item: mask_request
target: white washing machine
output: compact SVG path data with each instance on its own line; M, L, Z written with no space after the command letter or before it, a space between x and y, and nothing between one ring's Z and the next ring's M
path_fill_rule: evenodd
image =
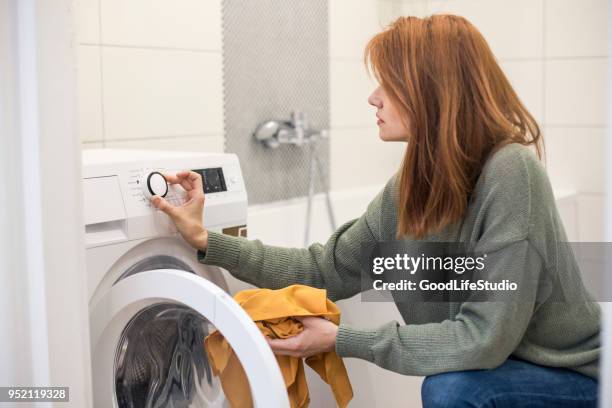
M213 375L204 347L204 337L215 328L221 331L236 352L248 378L253 400L257 407L288 407L289 403L282 375L272 352L257 327L230 295L244 286L222 269L198 264L195 251L178 235L168 216L153 208L146 197L146 190L150 188L165 190L165 183L155 184L160 177L157 171L173 172L188 169L203 173L205 180L205 225L211 230L240 235L246 231L247 196L237 156L228 154L178 153L100 149L83 151L83 182L86 231L86 254L88 286L94 407L227 407L220 383ZM179 186L169 186L166 198L178 204L186 192Z

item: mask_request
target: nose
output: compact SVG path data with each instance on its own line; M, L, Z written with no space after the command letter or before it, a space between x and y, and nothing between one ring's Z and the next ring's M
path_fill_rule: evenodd
M379 85L372 93L368 98L368 103L373 106L378 108L382 108L382 99L380 96L380 87Z

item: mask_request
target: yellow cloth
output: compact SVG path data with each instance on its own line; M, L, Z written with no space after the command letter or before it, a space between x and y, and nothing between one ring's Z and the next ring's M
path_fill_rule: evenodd
M236 294L234 298L252 318L263 334L271 338L287 338L299 334L303 329L302 323L292 317L315 316L323 317L338 325L340 320L340 312L338 307L326 297L326 291L302 285L293 285L279 290L259 289L244 290ZM206 337L205 347L215 375L220 377L223 389L232 408L245 408L253 406L248 381L239 360L220 332L216 331ZM325 352L306 358L306 363L319 374L324 381L330 385L338 406L344 408L352 398L353 392L343 361L335 352ZM290 402L292 408L308 407L309 395L302 359L278 354L276 357L285 381Z

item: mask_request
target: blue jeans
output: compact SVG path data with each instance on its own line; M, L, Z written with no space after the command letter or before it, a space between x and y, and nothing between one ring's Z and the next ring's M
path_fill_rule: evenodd
M423 408L462 408L466 407L477 408L504 408L508 407L517 408L527 407L532 408L548 407L563 408L597 408L598 382L591 378L566 369L546 367L511 358L495 369L454 372L445 373L426 377L421 390Z

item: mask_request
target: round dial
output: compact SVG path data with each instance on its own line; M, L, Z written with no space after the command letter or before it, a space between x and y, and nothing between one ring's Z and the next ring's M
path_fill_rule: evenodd
M150 199L152 196L157 195L164 197L168 194L168 184L164 176L159 172L155 171L148 174L148 175L142 184L142 186L145 196Z

